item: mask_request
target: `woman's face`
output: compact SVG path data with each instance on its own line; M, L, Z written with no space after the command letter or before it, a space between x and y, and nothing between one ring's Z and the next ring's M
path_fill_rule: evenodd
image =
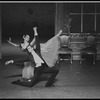
M24 36L23 34L23 38L25 41L29 41L30 40L30 36L28 35Z

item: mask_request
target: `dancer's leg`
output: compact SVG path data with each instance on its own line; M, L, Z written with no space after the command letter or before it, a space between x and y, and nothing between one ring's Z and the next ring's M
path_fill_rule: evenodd
M54 82L55 78L59 72L59 69L52 67L54 68L47 68L45 69L45 73L50 73L51 75L49 79L45 85L47 87L52 86Z

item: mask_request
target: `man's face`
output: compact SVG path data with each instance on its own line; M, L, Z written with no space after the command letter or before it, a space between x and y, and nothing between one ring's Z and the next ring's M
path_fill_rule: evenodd
M27 48L30 53L32 51L32 47L30 46L27 47Z

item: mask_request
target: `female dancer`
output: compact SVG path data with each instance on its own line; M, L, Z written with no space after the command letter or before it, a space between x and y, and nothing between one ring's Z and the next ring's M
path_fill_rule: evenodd
M23 52L27 52L28 53L26 48L27 48L28 45L32 45L34 48L34 50L36 46L35 45L35 37L37 34L35 31L34 36L34 37L32 41L30 43L30 36L28 35L23 35L23 39L24 39L23 43L17 44L12 42L10 37L8 41L7 39L8 43L9 43L14 46L17 47L19 47ZM31 77L33 77L34 73L33 74L34 70L33 72L34 68L32 66L31 62L27 61L29 62L25 62L21 63L21 62L15 64L19 66L24 66L22 70L22 78L21 79L25 81L26 80L30 78ZM23 60L27 59L26 60L28 59L28 55L26 55L20 58L21 59L25 59ZM36 27L33 27L34 32L36 29Z

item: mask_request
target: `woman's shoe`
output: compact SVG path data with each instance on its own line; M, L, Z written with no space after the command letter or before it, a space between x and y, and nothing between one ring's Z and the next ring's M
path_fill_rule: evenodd
M31 79L26 80L29 82L31 82Z

